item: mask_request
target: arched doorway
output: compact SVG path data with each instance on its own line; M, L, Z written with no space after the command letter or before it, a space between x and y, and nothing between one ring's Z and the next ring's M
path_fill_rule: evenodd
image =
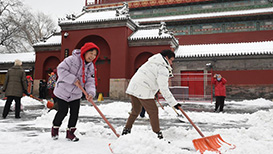
M57 67L60 62L60 60L56 57L52 56L50 57L49 57L45 60L43 68L44 71L43 72L42 78L45 79L46 79L47 82L49 75L48 77L48 72L49 74L51 69L52 71Z
M137 56L134 63L134 71L136 72L138 68L148 60L148 58L152 56L153 54L149 52L143 52Z
M98 59L96 63L97 73L97 78L98 84L96 88L97 88L97 94L102 93L104 97L108 97L109 95L110 76L110 69L111 55L110 48L107 42L101 37L95 35L91 35L84 38L77 44L76 48L80 49L86 42L92 42L96 44L100 49L100 51L101 51Z

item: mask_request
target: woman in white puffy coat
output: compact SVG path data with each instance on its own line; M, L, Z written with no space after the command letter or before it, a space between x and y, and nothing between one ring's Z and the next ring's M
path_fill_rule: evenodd
M159 124L158 113L158 108L154 100L155 95L159 90L163 96L170 106L177 108L181 105L176 101L169 89L168 81L172 74L172 70L171 66L175 56L174 52L170 50L164 50L160 53L154 55L148 59L148 61L141 66L131 79L127 89L126 93L130 95L132 107L132 111L128 119L125 127L122 133L124 135L130 133L133 124L136 119L141 111L142 107L143 106L149 115L150 121L153 131L158 134L158 138L164 138L160 130Z

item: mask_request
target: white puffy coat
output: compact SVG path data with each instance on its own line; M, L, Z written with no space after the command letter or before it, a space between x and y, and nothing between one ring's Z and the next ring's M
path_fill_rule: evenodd
M154 99L155 95L157 92L159 90L165 99L169 104L170 106L174 106L178 103L177 102L170 91L169 88L168 82L170 73L172 69L167 60L160 54L156 54L154 55L148 59L148 61L141 66L131 79L126 91L127 94L132 95L138 98L143 99Z

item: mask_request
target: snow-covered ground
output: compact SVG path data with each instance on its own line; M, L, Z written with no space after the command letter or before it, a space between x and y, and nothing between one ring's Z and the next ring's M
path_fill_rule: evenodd
M159 140L152 131L148 120L144 119L138 118L132 130L131 134L117 138L111 130L98 114L95 108L83 102L80 111L80 117L78 122L76 134L80 138L80 142L70 142L65 139L65 133L68 117L64 120L60 130L59 140L51 140L50 131L52 125L52 121L56 111L49 112L43 107L42 103L29 97L23 97L22 102L24 109L21 119L14 119L14 112L11 112L6 119L0 118L0 154L43 154L81 154L85 153L98 154L111 154L109 147L109 142L115 154L135 154L139 153L146 154L164 154L168 153L173 154L190 154L199 153L194 150L192 142L193 139L201 138L194 128L188 122L182 123L176 122L172 124L176 119L176 114L171 107L165 106L166 112L159 108L160 119L162 130L165 140L171 141L171 144L163 140ZM200 127L202 132L207 136L219 134L227 142L236 145L236 149L221 152L228 154L270 154L273 150L273 101L262 99L236 102L234 101L226 101L226 105L234 109L240 108L244 110L261 108L264 110L258 110L253 113L243 113L227 112L221 113L185 111L196 125ZM110 103L101 103L97 105L120 134L128 116L131 106L128 102L115 101ZM214 108L214 104L207 103L205 106L203 102L202 106ZM6 101L0 100L0 108L2 109ZM197 104L189 103L189 106ZM204 152L207 153L215 153L213 152Z

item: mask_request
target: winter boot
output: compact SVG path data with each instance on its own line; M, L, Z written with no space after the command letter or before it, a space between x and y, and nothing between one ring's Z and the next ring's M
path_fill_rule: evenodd
M67 131L66 137L67 139L74 142L79 141L79 137L78 139L74 134L74 133L76 130L76 128L74 127L69 128L71 129L67 128L67 129L66 133Z
M162 132L155 133L159 136L156 136L160 139L163 139L163 135Z
M51 135L53 139L53 140L57 140L59 135L59 126L53 126L51 130Z
M131 129L127 128L124 128L122 132L122 135L125 135L131 133Z

